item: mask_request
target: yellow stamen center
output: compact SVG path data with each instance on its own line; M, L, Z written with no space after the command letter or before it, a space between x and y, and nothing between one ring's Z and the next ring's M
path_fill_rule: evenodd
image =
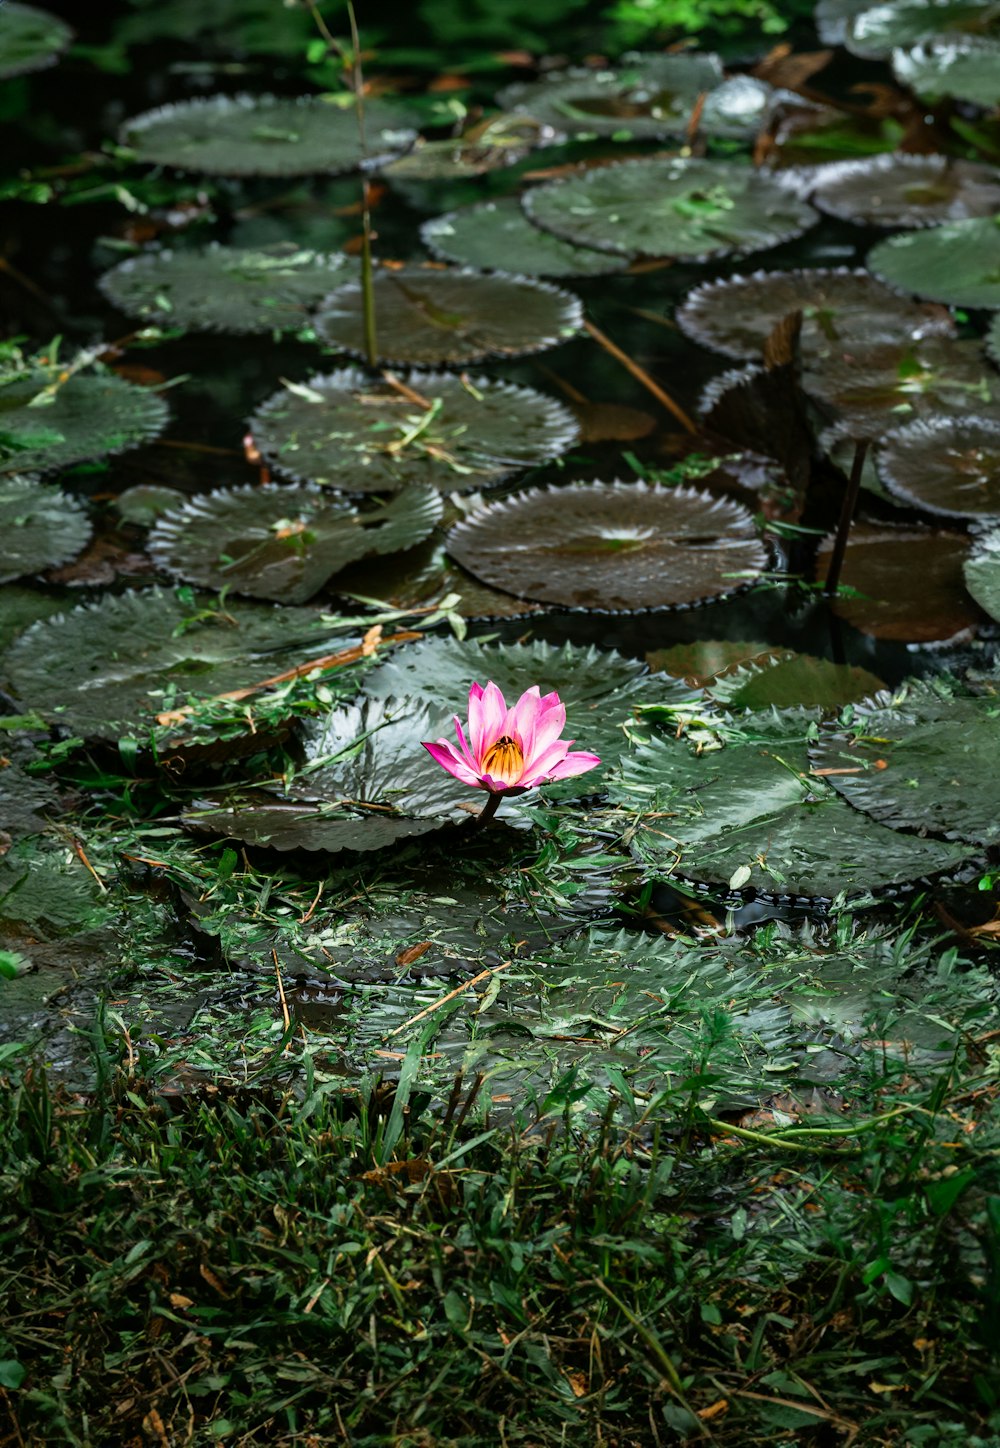
M524 758L522 750L515 740L509 736L504 736L492 745L483 758L482 767L484 773L507 784L513 784L520 778L524 765Z

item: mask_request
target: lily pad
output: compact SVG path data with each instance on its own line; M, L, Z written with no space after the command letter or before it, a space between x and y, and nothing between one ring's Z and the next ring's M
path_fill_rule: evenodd
M91 527L83 505L57 487L14 475L0 477L0 528L4 541L0 564L0 584L66 561L75 556L87 543L91 535Z
M33 623L62 611L64 605L50 594L29 588L8 584L0 587L0 655L4 652L18 635ZM0 682L5 678L0 664Z
M484 584L448 557L444 542L434 539L389 559L376 559L348 566L336 579L337 592L342 596L378 600L396 608L409 609L440 604L449 599L449 612L466 619L487 620L521 618L546 611L543 605L520 599Z
M393 365L460 366L489 357L513 357L545 350L575 335L582 328L582 306L576 297L549 284L528 278L501 274L486 275L467 269L439 269L410 266L376 270L373 287L379 360ZM365 357L362 289L358 279L331 292L314 322L321 341L354 355Z
M1000 715L993 695L982 698L944 697L931 685L912 684L899 702L884 696L856 709L849 728L823 732L809 751L813 769L830 769L828 777L834 789L864 814L895 829L931 833L980 845L1000 844L1000 789L995 762L1000 755Z
M420 485L458 493L494 486L512 473L547 462L572 447L579 435L575 419L566 407L536 391L485 378L411 372L398 379L375 381L359 369L344 369L283 390L266 401L248 423L257 448L274 471L298 481L311 481L353 492L378 492Z
M840 432L850 431L855 440L881 438L889 427L922 417L990 411L1000 397L1000 380L983 362L980 345L974 340L957 341L933 336L914 342L859 346L821 364L808 362L801 383L808 394L825 406L841 425Z
M429 219L421 226L421 238L429 250L440 259L480 270L498 270L532 276L552 276L601 275L623 270L628 264L627 259L576 245L540 230L529 221L516 197L482 203Z
M440 706L408 698L359 701L331 713L326 719L307 726L304 741L305 762L288 788L238 792L201 801L184 814L185 823L272 848L336 851L380 849L400 839L466 820L478 813L486 801L485 793L461 784L440 768L421 744L443 732L448 717Z
M703 135L747 139L757 134L773 94L770 86L745 75L726 81L717 55L702 53L635 54L625 55L613 68L600 70L578 67L534 81L513 83L499 93L498 102L506 110L527 115L574 135L586 134L659 139L687 134L698 97L705 96L697 127Z
M739 639L735 640L698 640L647 653L646 660L652 670L685 680L693 686L702 687L740 664L774 656L775 648L770 644Z
M892 51L892 66L897 79L923 99L933 103L949 97L992 110L1000 104L1000 38L970 35L948 35L930 43Z
M5 741L0 772L0 857L4 854L13 840L43 832L48 824L47 815L49 811L58 812L59 799L50 779L43 775L29 773L26 767L39 757L33 745L15 738L12 742Z
M820 39L825 46L843 46L846 41L848 25L856 16L871 8L871 0L819 0L814 11L814 19Z
M644 811L631 838L632 854L644 864L725 890L737 872L749 871L742 885L763 894L831 899L843 893L851 897L905 884L955 866L970 854L969 847L902 835L853 811L824 778L811 775L806 743L817 716L799 711L754 718L744 732L726 731L724 748L698 754L683 738L655 738L625 758L610 790L613 800Z
M163 398L149 388L137 386L108 371L74 372L63 382L56 368L23 371L0 380L0 473L46 472L128 449L155 438L165 427L169 412Z
M885 436L876 456L879 476L892 496L907 504L941 516L963 519L990 518L1000 515L1000 419L960 416L921 419Z
M178 489L161 484L137 484L121 493L114 501L114 505L123 521L140 527L150 527L162 514L186 503L187 495Z
M740 163L676 158L644 158L619 162L545 184L526 194L523 204L530 218L539 226L571 242L628 256L664 256L699 261L772 247L801 234L818 219L816 212L781 184Z
M318 613L304 609L285 609L234 601L217 611L204 600L186 603L170 593L155 589L113 596L36 623L21 633L5 656L1 667L11 689L25 709L34 709L50 720L86 737L115 740L131 731L143 735L158 714L191 696L207 697L250 684L328 651L330 632Z
M319 303L335 283L336 274L347 262L346 256L284 246L256 251L211 244L207 248L188 251L163 251L132 257L104 274L100 281L101 290L122 311L137 318L191 330L242 333L268 333L299 328L306 324L308 311Z
M1000 9L995 0L886 0L886 3L870 6L851 16L846 25L844 44L854 54L864 58L879 59L886 57L897 47L903 48L957 35L978 34L994 29L1000 16Z
M992 362L1000 368L1000 314L992 319L986 335L986 351Z
M16 3L8 3L0 8L0 80L45 68L55 64L73 40L74 32L62 19L41 9Z
M448 550L468 570L492 585L525 597L569 607L621 613L659 608L688 608L737 591L766 567L768 555L746 508L692 488L617 482L576 483L565 487L528 490L490 505L454 527L448 535Z
M942 308L901 297L863 271L844 268L761 272L703 284L690 292L675 316L679 326L689 338L725 355L742 359L758 359L773 328L793 311L803 312L800 342L803 359L823 361L864 344L907 342L931 335L954 336L955 326L950 314Z
M965 535L930 530L900 529L856 523L851 530L840 582L841 590L832 602L833 612L867 635L910 643L948 640L979 623L979 616L965 592L962 569L969 544ZM817 561L817 580L825 579L833 543L828 539L821 547Z
M792 651L780 651L735 667L710 682L707 691L710 698L721 706L733 710L760 710L795 707L834 709L864 699L885 687L885 682L864 668L842 664Z
M943 224L922 232L900 234L879 243L868 255L867 263L871 271L889 285L902 291L957 307L1000 308L1000 214Z
M827 214L863 225L916 228L992 215L1000 210L1000 170L988 165L937 155L886 154L857 160L836 162L818 169L810 196L812 203Z
M383 176L394 182L451 181L482 175L513 166L538 148L556 145L565 139L562 128L549 126L529 116L514 113L490 116L474 125L460 136L431 141L419 137L411 150L380 168Z
M995 621L1000 622L1000 527L995 527L984 532L975 539L971 551L963 564L966 587L973 598Z
M194 498L160 520L149 537L149 550L155 561L170 574L214 588L287 603L305 603L347 564L360 558L410 548L428 536L443 514L441 496L428 488L413 488L384 504L363 512L350 502L311 486L220 489Z
M416 134L403 108L366 98L364 104L365 150L361 146L355 98L346 94L288 98L271 95L211 96L163 106L126 121L121 129L121 143L131 148L139 162L217 175L289 177L310 174L336 174L374 166L408 149Z

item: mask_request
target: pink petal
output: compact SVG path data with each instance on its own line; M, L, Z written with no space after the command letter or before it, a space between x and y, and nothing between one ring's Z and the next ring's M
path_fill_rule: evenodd
M453 716L461 754L472 771L476 773L478 767L475 757L471 752L465 736L461 722L458 716Z
M479 777L460 757L454 747L446 740L440 739L434 743L424 741L423 746L440 766L464 783L476 787L481 787Z
M505 793L510 787L507 781L493 777L484 773L479 778L477 782L481 785L479 786L487 789L493 793Z
M593 768L600 764L600 757L590 753L580 751L570 753L560 762L549 770L549 779L556 780L576 776Z
M539 757L558 739L566 723L566 713L557 693L553 692L539 700L539 710L536 720L533 752L528 764L535 758Z
M525 767L520 781L523 785L528 786L540 783L550 778L552 769L564 759L569 747L568 742L559 740L550 745L547 749L540 753Z
M510 733L519 743L525 759L529 759L534 749L535 732L540 702L539 696L540 690L536 684L524 692L510 711L505 731Z
M469 697L469 740L473 754L479 763L491 747L501 736L507 709L503 694L491 680L483 690L477 683L472 686Z

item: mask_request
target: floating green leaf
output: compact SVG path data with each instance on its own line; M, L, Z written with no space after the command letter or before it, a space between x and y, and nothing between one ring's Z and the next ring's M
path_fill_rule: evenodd
M380 362L421 366L459 366L488 357L513 357L548 349L576 334L582 325L582 309L578 300L569 293L537 280L498 274L488 275L469 270L447 270L409 266L396 269L383 268L376 272L373 286ZM316 331L324 342L354 355L365 356L363 301L360 280L336 288L315 318Z
M879 243L868 255L867 264L873 273L892 287L952 306L982 308L1000 308L1000 214L943 224L922 232L900 234Z
M927 101L934 102L950 97L992 110L1000 103L1000 39L984 36L951 34L926 44L892 51L892 65L897 79Z
M861 57L879 59L888 56L895 47L903 48L968 34L979 34L995 28L1000 12L995 0L884 0L886 2L855 11L852 4L843 42L852 53Z
M362 511L344 498L334 497L318 488L272 486L222 489L192 499L160 519L149 538L149 550L155 561L171 574L213 588L289 603L304 603L350 562L375 554L390 553L412 547L428 536L442 515L441 496L429 488L412 488L387 503Z
M803 314L800 342L803 358L822 362L863 345L905 342L931 335L954 336L954 322L943 308L902 298L863 271L840 268L757 273L706 283L689 292L675 318L689 338L728 356L747 360L759 358L769 334L783 318L798 310Z
M511 473L546 462L570 448L578 438L578 425L567 408L542 393L486 378L412 372L391 381L377 381L359 369L344 369L277 392L248 421L255 442L265 459L277 472L301 482L308 480L354 492L388 491L414 485L432 486L443 492L463 492L493 486Z
M207 697L260 681L309 658L322 655L331 633L317 612L232 601L218 612L205 600L185 602L159 588L113 596L36 623L21 633L4 657L2 668L11 689L22 704L84 736L114 740L126 733L150 729L157 713L184 703L188 696Z
M973 340L954 341L946 337L932 336L914 341L846 348L823 364L808 361L803 374L803 388L839 421L838 432L859 439L878 440L888 428L916 419L937 415L989 411L1000 399L1000 378L984 363L980 344Z
M622 270L629 264L625 258L576 245L540 230L529 221L516 197L490 201L435 217L423 223L420 236L428 249L443 260L486 271L498 270L532 276L553 276L600 275Z
M900 700L883 695L857 708L848 728L824 731L809 750L813 769L828 769L831 785L856 808L893 829L935 834L980 845L1000 844L1000 784L995 763L1000 755L1000 711L992 694L982 698L952 697L930 684L911 683Z
M12 475L0 476L0 528L4 541L0 564L0 584L60 563L74 557L85 545L91 536L91 528L83 505L57 487Z
M54 65L73 40L73 31L62 19L41 9L16 3L8 3L0 8L0 80Z
M521 618L546 611L543 605L520 599L484 584L448 557L444 541L433 539L402 555L385 560L376 559L349 566L337 579L337 592L345 596L381 600L394 607L407 609L442 604L447 600L449 612L460 618L479 619Z
M631 256L665 256L698 261L763 249L798 236L816 221L816 213L789 189L740 163L676 158L646 158L619 162L542 185L526 194L523 204L534 223L573 243Z
M994 527L977 536L970 552L964 563L964 574L966 586L972 597L994 620L1000 622L1000 528Z
M419 138L409 152L381 167L382 175L397 183L458 180L514 166L537 148L556 145L564 139L561 127L554 128L526 115L513 114L493 115L473 125L460 136L432 141Z
M832 709L861 700L885 687L884 681L865 669L790 651L782 651L735 667L711 681L707 690L709 697L722 706L733 710L799 707Z
M685 608L738 591L765 568L768 556L748 512L738 504L691 488L616 482L576 483L565 487L529 490L489 505L454 527L448 535L448 550L467 569L490 584L528 598L569 607L621 612L660 608Z
M0 378L0 473L48 472L81 461L127 450L157 436L166 424L168 413L165 401L149 388L139 387L108 371L72 372L64 381L57 367L16 372Z
M756 715L743 732L724 730L724 748L697 753L683 738L656 738L625 758L609 792L618 802L646 810L630 840L633 854L647 865L724 889L740 867L747 867L746 887L769 894L825 898L866 894L953 867L970 854L969 847L903 836L858 814L840 799L825 779L811 775L806 744L816 715L787 711L782 715Z
M863 225L917 228L990 215L1000 210L1000 173L992 166L939 155L912 155L903 153L881 155L857 160L836 162L818 169L810 196L812 203L827 214Z
M99 283L106 296L126 314L170 326L196 330L242 333L268 333L300 328L306 323L307 315L335 285L336 274L347 262L341 253L325 254L283 245L255 252L211 243L207 248L188 251L163 250L130 258L104 274Z
M217 175L289 177L310 174L335 174L372 166L407 149L416 134L404 109L367 98L364 104L365 149L361 145L356 104L348 92L341 95L279 97L272 95L211 96L163 106L126 121L121 129L121 142L131 148L140 162Z
M879 476L892 496L907 504L944 517L977 519L1000 516L1000 419L960 415L922 419L886 435L876 454Z

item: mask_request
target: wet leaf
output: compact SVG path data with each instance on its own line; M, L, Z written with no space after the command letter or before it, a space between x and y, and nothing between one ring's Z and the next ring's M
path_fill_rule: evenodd
M811 202L827 214L863 225L916 228L980 217L987 217L1000 210L1000 172L995 167L939 155L884 154L859 160L838 162L818 168L810 195Z
M1000 419L960 415L919 420L887 435L875 454L879 477L893 497L908 505L946 517L961 519L989 519L1000 514Z
M156 562L171 574L209 587L287 603L304 603L328 583L332 576L359 558L411 548L428 536L442 515L441 497L431 489L414 487L383 505L362 511L344 498L330 496L318 487L274 487L223 489L195 497L159 520L149 538L149 551Z
M542 393L487 378L409 372L398 379L402 387L374 380L359 369L344 369L327 375L310 377L302 390L285 389L268 399L248 422L256 445L273 469L298 481L310 480L352 492L385 491L416 485L435 487L444 492L462 492L492 486L516 471L540 464L571 448L579 433L569 409Z
M699 260L752 252L798 236L816 221L816 213L790 191L737 162L646 158L619 162L563 180L547 183L526 194L523 204L530 218L539 226L575 243L630 256L663 256Z
M697 754L684 739L656 738L622 760L619 778L611 784L612 799L650 812L640 819L631 841L632 852L642 863L723 889L740 866L750 866L749 888L769 894L832 898L839 894L862 895L953 867L970 853L968 845L953 845L901 835L851 810L824 779L810 776L807 749L808 726L816 715L789 712L755 717L747 736L731 737L722 749Z
M995 620L1000 622L1000 528L994 527L976 537L971 550L964 563L964 576L967 589L976 602Z
M411 267L377 270L374 280L377 342L380 362L416 366L460 366L489 357L512 357L545 350L578 333L582 323L582 306L571 294L538 280L497 274L489 275L467 270ZM331 293L315 319L316 332L325 343L357 356L365 356L361 282L346 283Z
M818 743L809 748L812 768L839 771L828 776L831 786L859 810L893 829L935 834L980 845L1000 843L1000 816L996 764L1000 748L1000 711L995 697L969 698L944 696L932 685L912 683L901 699L891 700L886 694L856 709L849 728L823 731Z
M576 245L540 230L529 221L516 197L478 204L425 221L421 227L421 238L429 250L442 260L486 271L500 270L530 276L572 277L578 275L600 275L623 270L628 264L627 259Z
M403 108L367 98L364 106L366 147L362 152L356 111L349 94L286 98L270 95L212 96L166 105L129 119L121 128L121 141L134 151L139 162L226 176L294 176L310 174L335 174L373 166L406 150L416 136L409 117Z
M898 529L858 523L852 527L841 577L841 590L831 605L837 615L868 635L907 642L929 642L949 639L978 623L978 615L965 592L962 569L969 542L963 535L929 530ZM832 546L829 540L822 545L817 560L817 580L825 579Z
M733 710L742 709L755 710L798 707L832 709L861 700L885 687L884 681L865 669L790 651L783 651L756 658L729 670L709 683L707 693L717 704Z
M86 544L92 532L85 508L81 503L55 486L12 475L0 476L0 533L4 539L0 562L0 584L66 561L76 555Z
M49 67L55 63L73 41L73 31L62 19L36 7L14 3L8 3L0 9L0 80Z
M75 372L62 382L56 368L20 372L0 379L0 473L45 472L132 448L157 436L167 423L167 403L155 392L132 384L107 371Z
M1000 103L1000 39L986 36L952 34L922 45L894 50L892 56L893 69L898 80L924 99L933 102L950 97L992 110Z
M197 331L268 333L300 328L307 322L307 314L336 284L336 273L348 263L343 253L325 254L286 245L254 252L213 243L203 250L150 252L127 260L100 277L101 290L125 314L165 325Z
M925 231L905 233L880 242L867 256L867 265L875 275L892 287L952 306L980 308L1000 308L1000 219L1000 215L946 223Z
M526 491L487 506L450 530L448 551L479 578L518 595L568 607L621 612L658 608L686 608L738 590L767 566L767 550L757 536L750 513L737 504L684 486L670 489L644 483L597 482Z
M675 317L682 330L695 341L733 358L758 359L774 326L791 313L800 310L803 317L800 343L804 359L818 362L843 355L860 345L906 342L929 335L954 336L956 327L949 314L942 308L902 298L863 271L843 268L756 273L703 284L690 292Z
M381 167L382 175L393 182L456 180L484 174L515 165L537 148L558 144L563 138L560 129L545 125L530 117L513 114L491 116L457 138L429 141L419 138L409 152Z
M449 599L449 610L459 618L480 619L520 618L546 611L542 606L485 585L449 558L443 541L431 540L404 554L349 566L336 579L338 592L348 597L375 598L401 608L438 605Z
M885 58L896 47L903 48L949 37L953 34L979 33L994 28L997 18L996 0L933 0L887 0L887 4L868 5L857 11L851 5L843 42L853 54L866 58Z

